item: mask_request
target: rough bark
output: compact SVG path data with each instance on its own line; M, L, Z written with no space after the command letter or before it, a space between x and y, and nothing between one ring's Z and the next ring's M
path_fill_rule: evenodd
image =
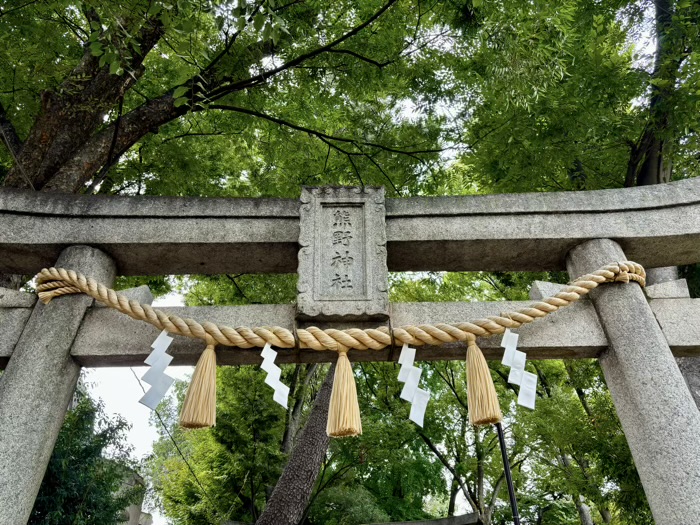
M93 56L87 43L84 49L82 59L57 90L43 92L39 113L15 163L4 181L4 186L66 192L77 192L110 160L114 161L131 146L148 133L192 109L185 104L175 109L171 90L163 95L126 114L122 119L116 134L113 124L104 128L103 119L143 73L143 60L161 38L163 29L161 23L155 18L146 21L138 31L134 29L136 45L113 41L113 45L124 49L129 58L121 75L110 74L109 64L99 67L99 57ZM380 18L397 0L389 0L370 17L337 39L313 50L302 54L275 68L244 79L218 78L216 71L217 62L230 51L235 35L203 70L187 83L191 91L188 96L197 94L213 101L233 92L249 89L267 83L273 77L333 49L360 32ZM208 88L197 88L196 79L204 81ZM109 156L110 144L116 135L117 141ZM252 64L241 64L239 70L245 70ZM88 18L98 16L92 11L87 13Z
M0 102L0 141L2 141L10 152L12 157L16 158L20 154L22 143L16 131L14 126L7 115L5 109Z
M292 451L301 423L302 410L310 379L314 376L314 372L318 366L317 362L312 364L302 365L296 365L295 375L291 386L295 400L294 405L288 414L288 419L282 442L281 449L284 454L288 454ZM304 378L299 378L302 368L304 371Z
M315 401L307 423L303 430L284 470L277 483L264 511L256 521L256 525L297 525L304 513L320 470L322 462L327 450L329 439L326 433L326 426L330 397L332 388L335 364L329 370Z
M116 122L108 126L91 138L86 140L57 170L51 180L45 183L42 190L72 193L76 192L90 180L107 161L113 141L114 145L112 157L118 158L133 145L150 132L157 132L160 126L187 112L187 106L175 107L174 100L170 92L160 97L149 101L120 118L118 133L114 142Z
M592 517L590 508L585 502L584 498L580 495L575 501L576 507L581 521L581 525L594 525Z
M681 42L671 34L674 14L671 0L655 0L655 19L656 45L654 67L652 75L651 94L649 113L649 120L637 144L632 144L625 183L626 186L640 186L670 182L672 173L672 164L671 159L673 139L667 135L671 124L670 99L674 92L676 82L681 64L687 53L681 46Z
M109 64L99 67L99 57L93 56L86 44L82 59L57 90L42 92L40 111L13 168L9 172L3 185L11 187L42 189L67 160L73 156L76 150L85 144L103 123L103 117L135 82L143 72L142 62L160 38L162 28L159 22L151 20L141 28L138 34L139 50L133 47L129 50L132 57L123 75L110 74ZM25 174L29 176L30 181L26 180Z

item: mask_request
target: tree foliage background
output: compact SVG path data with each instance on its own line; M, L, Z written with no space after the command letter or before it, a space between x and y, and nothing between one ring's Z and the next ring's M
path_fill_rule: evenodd
M143 485L139 483L128 483L133 479L135 463L129 458L130 450L125 441L127 422L120 418L111 418L105 415L102 406L80 389L61 429L29 521L29 525L62 525L70 523L76 525L115 525L124 521L125 509L143 496Z
M519 1L515 0L123 0L13 0L0 6L0 180L5 187L109 195L298 196L302 185L341 184L386 186L390 197L537 191L589 190L661 183L697 175L699 162L700 68L698 51L700 2L688 0ZM303 518L304 522L348 524L424 518L469 510L488 523L507 523L509 512L493 433L468 427L463 363L425 364L432 399L423 430L406 421L408 407L397 398L396 368L389 364L355 366L366 432L360 439L332 441ZM651 523L648 508L602 376L595 361L529 363L540 379L538 409L531 413L518 408L499 364L492 367L507 418L508 438L525 522L536 524ZM210 523L227 519L254 521L260 516L308 413L326 370L312 365L285 368L284 382L293 385L293 407L286 413L273 404L256 368L221 369L219 380L221 424L214 430L183 434L174 425L182 391L163 406L164 419L189 461L187 466L165 435L148 466L159 504L176 524ZM532 279L562 280L562 275L432 273L392 275L392 300L411 301L524 299ZM294 301L295 284L293 276L228 275L146 279L158 292L181 288L190 304L237 304ZM697 266L683 269L694 290L700 289ZM19 285L22 277L2 275L2 285Z

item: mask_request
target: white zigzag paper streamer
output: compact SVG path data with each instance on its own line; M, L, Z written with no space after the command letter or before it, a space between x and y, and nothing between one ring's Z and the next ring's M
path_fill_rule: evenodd
M274 389L273 400L284 407L285 409L288 407L289 387L285 385L281 382L281 368L274 364L278 353L272 349L270 344L266 343L261 353L263 361L260 367L268 373L264 382Z
M411 410L408 418L423 428L425 410L430 399L430 393L418 387L422 371L420 368L413 366L415 358L416 349L404 344L398 361L401 366L398 377L399 381L405 383L400 396L403 399L411 403Z
M164 372L174 357L166 353L166 351L174 338L168 336L164 329L151 346L153 350L146 359L145 361L150 367L141 379L151 386L144 396L138 401L152 410L155 410L158 405L174 382L174 378L169 376Z
M519 336L506 328L500 345L505 348L502 364L511 367L508 379L508 383L520 385L520 389L517 403L531 409L535 408L537 377L535 374L525 371L526 359L526 354L516 349Z

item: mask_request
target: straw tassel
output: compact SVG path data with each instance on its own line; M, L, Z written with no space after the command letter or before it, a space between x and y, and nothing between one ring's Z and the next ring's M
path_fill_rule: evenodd
M494 424L502 421L502 414L492 377L486 361L474 339L470 339L468 343L467 356L467 378L469 417L471 425L479 425Z
M202 428L215 426L216 420L216 359L215 344L209 343L199 359L193 377L188 389L180 416L180 425L185 428Z
M352 367L347 356L347 349L339 350L329 406L327 426L327 434L332 437L345 437L362 435L362 428L355 379L352 371Z

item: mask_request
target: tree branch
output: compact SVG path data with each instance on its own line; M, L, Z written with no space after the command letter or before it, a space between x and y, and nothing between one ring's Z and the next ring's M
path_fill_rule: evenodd
M504 474L501 474L498 479L493 490L493 491L490 503L490 508L494 506L501 488L505 479ZM525 458L519 460L511 465L512 470L513 470L525 461Z
M396 0L389 0L370 18L335 40L326 45L303 54L285 63L278 67L243 80L219 88L209 93L210 99L216 99L234 91L245 89L264 82L268 79L284 71L299 65L308 60L328 51L357 34L375 21L394 4L398 1Z
M131 45L132 59L127 68L130 72L118 76L110 73L110 65L99 66L99 57L93 56L89 47L84 45L83 56L58 89L42 93L41 109L17 161L4 181L4 186L23 187L27 185L19 171L18 165L30 176L32 185L39 189L53 184L53 180L75 156L97 137L101 137L101 132L94 134L104 123L103 117L135 82L143 72L143 60L158 41L162 33L162 23L155 19L150 19L136 32L139 46ZM88 178L92 177L105 162L105 157L98 163ZM97 16L93 10L84 14L88 19Z
M114 154L123 111L123 102L124 98L122 95L119 100L118 111L117 117L114 124L114 130L109 151L107 155L107 160L91 183L86 192L86 193L90 194L95 192L98 185L103 182L112 166L117 162L119 157L115 158Z
M350 50L346 49L331 49L327 52L341 54L346 54L373 65L381 69L390 64L395 61L391 61L379 62L373 59L364 56L360 54Z
M0 17L7 15L15 11L21 10L22 9L31 5L39 2L39 0L30 0L21 5L8 9L0 9Z
M221 136L228 135L221 131L215 132L202 132L184 133L176 135L166 138L162 140L161 145L177 139L189 137L202 137L217 136ZM239 132L234 134L240 134Z
M457 473L454 467L450 464L448 460L432 442L424 432L418 430L418 434L430 449L447 469L457 481L470 505L475 512L479 512L479 507L470 494L470 492L459 475Z
M310 134L319 138L353 145L359 149L360 145L374 148L394 153L413 156L421 154L438 153L442 152L442 149L435 149L415 150L407 151L394 147L371 142L361 141L350 138L331 135L320 131L309 128L254 110L237 106L218 104L210 104L207 109L212 109L232 111L257 117L293 129ZM361 152L353 155L362 156L367 156Z
M115 124L113 123L95 135L78 149L69 160L65 162L61 168L45 187L46 191L74 192L81 188L107 161L110 145L114 135ZM144 136L150 132L156 132L160 126L186 113L187 106L175 107L173 98L170 92L158 98L151 100L134 109L122 117L114 151L115 158L119 158L123 153Z
M22 143L16 131L14 126L10 120L2 103L0 101L0 137L14 159L19 155L22 147Z

